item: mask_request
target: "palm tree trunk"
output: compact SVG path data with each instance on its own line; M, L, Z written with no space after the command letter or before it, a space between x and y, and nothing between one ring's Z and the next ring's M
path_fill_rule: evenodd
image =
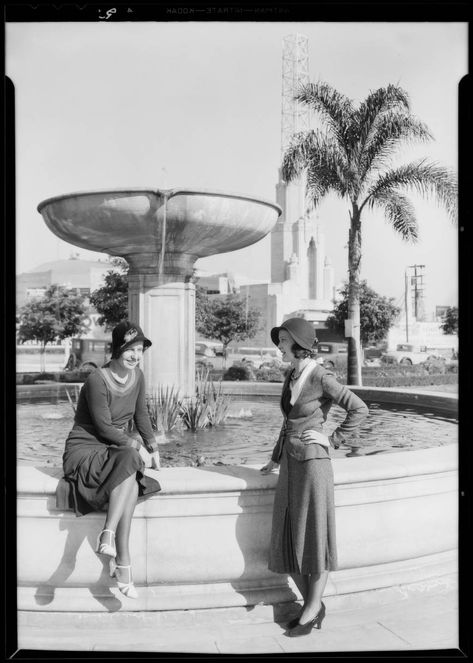
M353 210L351 216L351 222L349 232L348 255L348 270L349 274L348 287L348 319L351 323L351 335L348 339L347 374L347 385L362 385L361 370L360 323L360 277L361 255L361 227L360 212L356 203L353 203Z

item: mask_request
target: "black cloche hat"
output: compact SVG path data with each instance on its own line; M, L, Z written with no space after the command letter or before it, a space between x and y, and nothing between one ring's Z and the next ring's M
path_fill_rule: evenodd
M282 329L286 330L297 344L303 348L309 350L314 348L318 341L313 324L302 318L290 318L282 323L279 327L275 327L271 329L271 339L277 347L279 343L279 331Z
M126 320L119 323L112 331L112 357L117 358L130 346L138 342L142 342L144 351L153 344L149 339L145 337L141 328L136 324L127 320Z

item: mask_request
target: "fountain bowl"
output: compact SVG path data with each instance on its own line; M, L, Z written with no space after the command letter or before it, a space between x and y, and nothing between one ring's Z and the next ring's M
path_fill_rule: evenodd
M73 193L50 198L41 202L37 208L50 230L60 238L81 248L129 258L132 265L136 255L158 256L162 249L164 220L166 224L165 237L165 251L172 255L181 254L189 256L187 264L192 263L199 258L243 248L258 241L271 231L281 213L281 208L272 202L237 194L192 189L177 188L168 190L128 189ZM157 267L157 261L150 258L147 262L149 270Z

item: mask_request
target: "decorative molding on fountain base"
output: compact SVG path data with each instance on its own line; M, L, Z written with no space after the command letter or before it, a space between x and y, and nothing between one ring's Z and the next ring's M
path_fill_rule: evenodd
M135 601L122 596L94 551L97 535L103 524L104 513L95 513L79 518L56 509L54 495L58 477L35 468L18 466L17 550L18 554L18 610L70 612L150 611L217 608L294 601L298 595L293 592L286 576L272 573L267 569L272 507L277 475L264 476L253 466L230 466L211 468L165 468L157 474L164 491L140 502L135 510L130 541L134 577L140 597ZM326 595L343 604L349 597L384 590L393 596L403 585L436 583L456 572L458 485L458 446L453 444L442 447L356 458L334 459L335 497L340 570L330 574ZM35 540L35 555L31 555L31 540Z
M68 616L72 612L92 615L92 621L96 619L97 612L114 614L114 620L116 611L152 613L169 611L202 610L292 603L299 600L300 596L292 582L284 576L275 576L274 581L258 579L252 582L229 582L201 584L137 586L138 600L126 599L111 582L110 587L103 584L92 585L88 587L18 587L18 606L20 611ZM456 588L458 568L457 550L453 550L409 560L345 570L330 573L323 601L333 610L346 610L405 599L409 594L434 592L439 593ZM29 625L39 625L33 622Z

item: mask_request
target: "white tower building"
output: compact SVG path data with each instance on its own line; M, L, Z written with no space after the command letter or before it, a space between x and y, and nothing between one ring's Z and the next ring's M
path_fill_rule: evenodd
M318 322L324 321L333 307L333 269L325 254L325 239L314 211L308 211L305 198L305 183L302 178L289 184L284 181L280 169L278 182L276 186L276 199L283 211L271 234L271 284L281 284L280 303L278 314L285 317L297 310L298 314ZM309 83L309 67L308 38L300 33L283 38L281 160L295 133L310 130L310 117L308 107L297 102L294 97L301 85Z
M319 327L325 327L324 322L333 308L334 275L330 260L325 256L325 238L315 212L307 207L305 196L305 183L303 178L290 183L284 182L280 169L276 189L276 201L282 209L282 213L271 233L271 283L249 285L246 290L250 305L261 310L263 326L253 342L263 345L268 345L270 329L289 317L299 316L314 322ZM292 34L283 39L282 80L281 160L295 133L310 130L310 118L309 109L293 99L300 86L309 82L308 38L300 34Z

